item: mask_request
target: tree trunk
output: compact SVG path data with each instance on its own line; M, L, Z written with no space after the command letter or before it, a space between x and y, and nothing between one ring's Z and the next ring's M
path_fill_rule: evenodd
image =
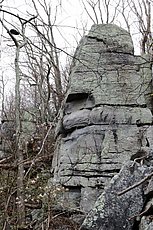
M24 167L22 163L23 161L23 154L21 146L21 127L20 108L20 80L19 61L19 57L20 47L16 47L15 69L16 75L15 95L15 106L16 110L15 114L16 130L16 155L18 162L18 166L17 185L17 195L18 201L17 199L18 219L18 226L24 226L25 222L25 212L24 193Z

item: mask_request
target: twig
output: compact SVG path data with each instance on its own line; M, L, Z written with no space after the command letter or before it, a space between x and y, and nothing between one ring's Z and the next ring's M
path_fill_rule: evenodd
M13 164L9 163L1 163L0 161L0 169L11 170L16 170L19 165L23 164L24 166L29 165L33 163L34 160L36 162L34 163L45 162L50 159L51 159L52 156L42 156L36 159L30 160L25 160L21 162L20 161L17 165L17 162L11 163Z
M25 178L26 178L32 168L36 161L36 160L41 153L43 149L48 136L53 126L53 125L50 124L50 126L46 134L44 139L43 140L41 147L38 153L32 161L32 162L29 168L24 177Z
M5 208L5 216L7 212L7 211L10 201L10 200L13 194L14 195L16 193L17 189L15 189L9 196L7 200L7 202ZM6 218L3 228L3 230L7 230L7 220Z
M117 193L118 196L120 196L129 191L135 188L136 187L137 187L143 183L147 180L151 178L153 176L153 172L149 174L144 178L138 182L134 184L133 185L128 187L128 188L125 189L120 192Z
M130 220L136 217L141 217L147 214L148 211L153 207L151 203L148 208L145 209L145 210L138 214L132 216L128 219Z
M0 159L0 164L1 164L11 159L13 157L11 156L4 158L1 160Z
M10 169L15 170L17 168L17 164L12 163L14 164L8 163L4 164L3 162L1 165L0 163L0 169L3 169L8 170L8 169L12 170Z
M52 220L56 218L65 214L66 215L68 213L76 213L85 215L85 212L79 209L75 208L70 208L72 209L64 210L64 211L57 214L52 217Z

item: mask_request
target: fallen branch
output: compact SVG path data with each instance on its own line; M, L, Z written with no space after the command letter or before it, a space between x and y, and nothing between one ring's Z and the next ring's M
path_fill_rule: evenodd
M120 196L133 189L136 187L137 187L143 183L147 180L151 178L153 176L153 172L149 174L144 178L138 182L134 184L133 185L128 187L128 188L125 189L120 192L117 193L118 196Z
M28 202L25 202L25 207L31 209L41 209L42 208L42 204L40 201L39 203L37 202L38 203L34 202L36 203L32 202L34 203L30 202L32 203Z

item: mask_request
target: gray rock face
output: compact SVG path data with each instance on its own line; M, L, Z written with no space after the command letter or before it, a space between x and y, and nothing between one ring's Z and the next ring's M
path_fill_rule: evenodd
M151 105L150 100L151 88L151 70L146 57L142 57L134 56L132 40L128 32L116 25L94 25L88 35L82 39L79 46L76 51L70 78L70 84L60 116L56 131L56 148L52 165L54 177L53 180L55 184L61 184L70 191L65 194L70 196L67 203L70 207L80 208L85 212L91 210L97 198L103 192L104 187L108 185L112 177L120 171L122 164L128 161L131 157L144 147L153 145L153 135ZM76 197L77 202L75 202L75 193Z
M134 164L131 160L125 165L123 166L119 174L113 177L113 178L110 182L109 186L105 189L104 193L100 196L96 202L94 207L88 215L85 220L81 229L86 228L84 229L107 230L122 230L124 229L129 230L133 229L135 217L140 213L142 209L144 204L143 191L144 183L135 188L120 196L118 196L118 193L140 181L142 179L153 170L153 168L142 166L139 164Z
M151 219L151 216L146 216L142 217L139 230L152 230L153 228L153 223Z
M0 159L7 157L13 154L15 141L16 135L16 133L15 128L16 130L15 124L15 120L3 120L3 121L0 125ZM22 138L23 148L27 149L25 147L28 142L34 134L36 131L36 125L32 120L24 119L21 121L22 131L20 136L21 140Z

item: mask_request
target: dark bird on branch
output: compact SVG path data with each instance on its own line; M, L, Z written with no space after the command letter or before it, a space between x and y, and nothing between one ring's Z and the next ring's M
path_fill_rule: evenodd
M13 29L12 30L11 28L10 33L14 35L19 35L20 34L17 30Z

